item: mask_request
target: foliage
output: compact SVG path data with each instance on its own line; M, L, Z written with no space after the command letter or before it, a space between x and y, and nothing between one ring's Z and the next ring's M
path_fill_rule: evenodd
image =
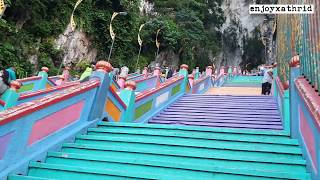
M98 55L97 59L107 59L111 45L111 39L109 33L109 24L113 12L117 12L124 11L128 12L128 16L119 16L113 21L113 25L116 36L111 62L115 67L123 65L127 65L131 69L135 68L139 46L137 40L137 35L140 24L150 21L151 22L143 29L142 36L144 40L139 66L144 66L154 60L156 50L155 43L156 29L162 28L159 37L161 44L160 50L172 49L179 55L181 63L186 63L194 66L197 64L207 65L209 60L207 56L203 56L209 51L218 52L220 45L219 30L224 20L220 6L223 0L154 0L156 15L141 16L139 10L140 0L83 0L74 13L77 29L87 33L90 38L93 45L98 51ZM5 0L10 6L5 12L4 16L0 20L0 61L2 68L10 66L16 66L18 70L18 76L22 77L27 75L35 74L41 66L48 66L50 70L50 75L56 75L62 60L62 51L56 48L54 44L54 39L64 32L69 22L72 11L77 0L52 0L48 1L38 0ZM33 65L29 61L31 57L37 57L38 63Z
M223 13L221 7L222 0L213 0L209 1L203 0L182 0L178 1L174 0L154 0L152 1L155 5L156 16L150 16L151 21L150 25L146 27L147 31L146 32L149 36L143 38L147 40L144 50L144 53L156 51L154 44L155 34L156 29L161 28L162 30L160 36L161 50L172 49L180 56L180 63L186 63L192 68L199 64L201 69L211 63L208 56L208 52L211 51L215 54L220 51L221 38L219 36L219 31L224 21Z

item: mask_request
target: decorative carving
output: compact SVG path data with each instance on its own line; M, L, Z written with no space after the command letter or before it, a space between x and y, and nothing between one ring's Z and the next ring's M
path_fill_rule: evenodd
M42 71L47 73L49 70L49 68L47 67L42 67L41 69Z
M127 81L125 84L125 89L133 91L136 90L136 82L134 81Z
M193 81L194 77L191 73L189 76L188 74L188 79L192 79Z
M182 69L188 70L189 67L187 66L189 65L183 64L179 67Z
M127 80L127 76L123 75L119 75L119 79L123 79L125 82Z
M96 63L96 67L97 71L107 72L108 73L112 71L113 69L112 65L108 62L104 61L99 61Z
M10 89L15 90L16 91L20 89L22 85L19 81L12 81L10 84Z

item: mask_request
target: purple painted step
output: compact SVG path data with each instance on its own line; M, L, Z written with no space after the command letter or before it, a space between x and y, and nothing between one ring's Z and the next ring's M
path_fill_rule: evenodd
M208 119L202 118L204 119L196 119L178 118L173 119L171 118L170 120L166 120L166 117L160 116L157 117L153 119L155 120L162 121L173 121L171 122L178 121L195 122L206 122L211 123L211 122L215 123L219 123L219 122L223 123L227 123L227 122L239 124L262 124L269 125L267 124L277 125L281 125L281 120L280 122L278 121L271 122L269 121L255 121L237 120L236 119L230 120L226 120Z
M271 96L223 96L201 95L188 95L183 97L178 101L163 111L157 116L150 120L149 123L163 124L182 125L203 126L225 128L245 128L254 129L277 130L282 130L282 123L276 102Z
M225 123L215 123L197 122L178 121L177 122L167 121L160 121L154 120L150 123L157 124L162 124L181 125L187 125L198 126L217 127L233 128L237 128L256 129L261 129L278 130L282 130L282 126L280 125L257 125L243 124Z

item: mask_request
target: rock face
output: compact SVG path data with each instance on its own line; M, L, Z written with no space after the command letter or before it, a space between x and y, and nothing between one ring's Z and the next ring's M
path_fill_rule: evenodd
M63 58L63 63L66 65L71 63L76 64L80 61L86 60L84 61L92 62L96 60L97 54L97 50L93 48L89 37L84 33L78 30L77 30L73 32L72 31L70 26L68 26L64 33L60 35L58 39L56 41L56 46L58 49L62 49L64 51Z
M161 66L167 66L172 67L176 69L179 67L179 56L176 54L175 54L173 50L165 50L167 51L162 51L157 57L155 61L151 62L150 66L151 64L152 68L153 66L154 68L157 63Z
M223 36L222 53L216 57L216 62L215 62L218 66L222 65L227 66L231 65L233 66L241 64L242 59L244 42L247 38L252 36L254 29L258 27L259 29L265 18L265 15L249 15L249 5L255 2L251 0L224 0L222 7L226 20L221 30Z

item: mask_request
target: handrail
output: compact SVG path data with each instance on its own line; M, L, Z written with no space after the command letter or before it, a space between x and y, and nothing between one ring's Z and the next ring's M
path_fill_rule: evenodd
M142 76L144 76L144 74L137 74L139 75L132 76L128 76L127 80L129 80Z
M116 80L112 78L112 82L117 86L117 89L120 89L120 86Z
M38 76L33 76L31 77L30 77L22 79L17 79L17 81L21 83L29 81L39 80L42 78Z
M127 109L127 106L119 96L117 93L118 92L115 92L113 88L110 86L109 89L110 91L118 101L124 109Z
M195 81L194 82L194 86L208 79L209 78L211 77L209 76L203 76L202 78Z
M13 121L24 116L33 112L36 110L44 109L44 108L62 101L75 96L82 93L95 88L99 86L100 85L100 81L95 79L69 88L65 90L52 94L51 94L40 99L25 103L22 104L8 109L4 111L0 112L0 125L3 125Z
M5 106L6 102L0 99L0 105Z
M37 96L48 93L59 90L65 89L72 86L80 84L79 80L74 82L68 83L60 86L56 86L48 88L49 89L39 90L35 92L24 93L20 95L19 100L21 100L29 98L35 96Z
M163 83L158 87L154 89L149 90L142 92L141 93L137 95L136 99L136 103L137 102L157 92L179 81L181 81L185 78L181 76L165 82Z
M282 84L280 79L279 76L277 76L276 81L277 86L278 86L279 91L282 97L284 95L284 91L285 91L283 84Z
M154 75L149 77L148 77L144 79L141 79L134 82L139 83L153 78L154 78L158 77Z
M312 118L315 122L317 128L320 132L320 97L316 92L305 78L301 77L298 77L300 78L296 79L295 84L298 90L298 92L301 97L308 108L307 108L312 117Z

